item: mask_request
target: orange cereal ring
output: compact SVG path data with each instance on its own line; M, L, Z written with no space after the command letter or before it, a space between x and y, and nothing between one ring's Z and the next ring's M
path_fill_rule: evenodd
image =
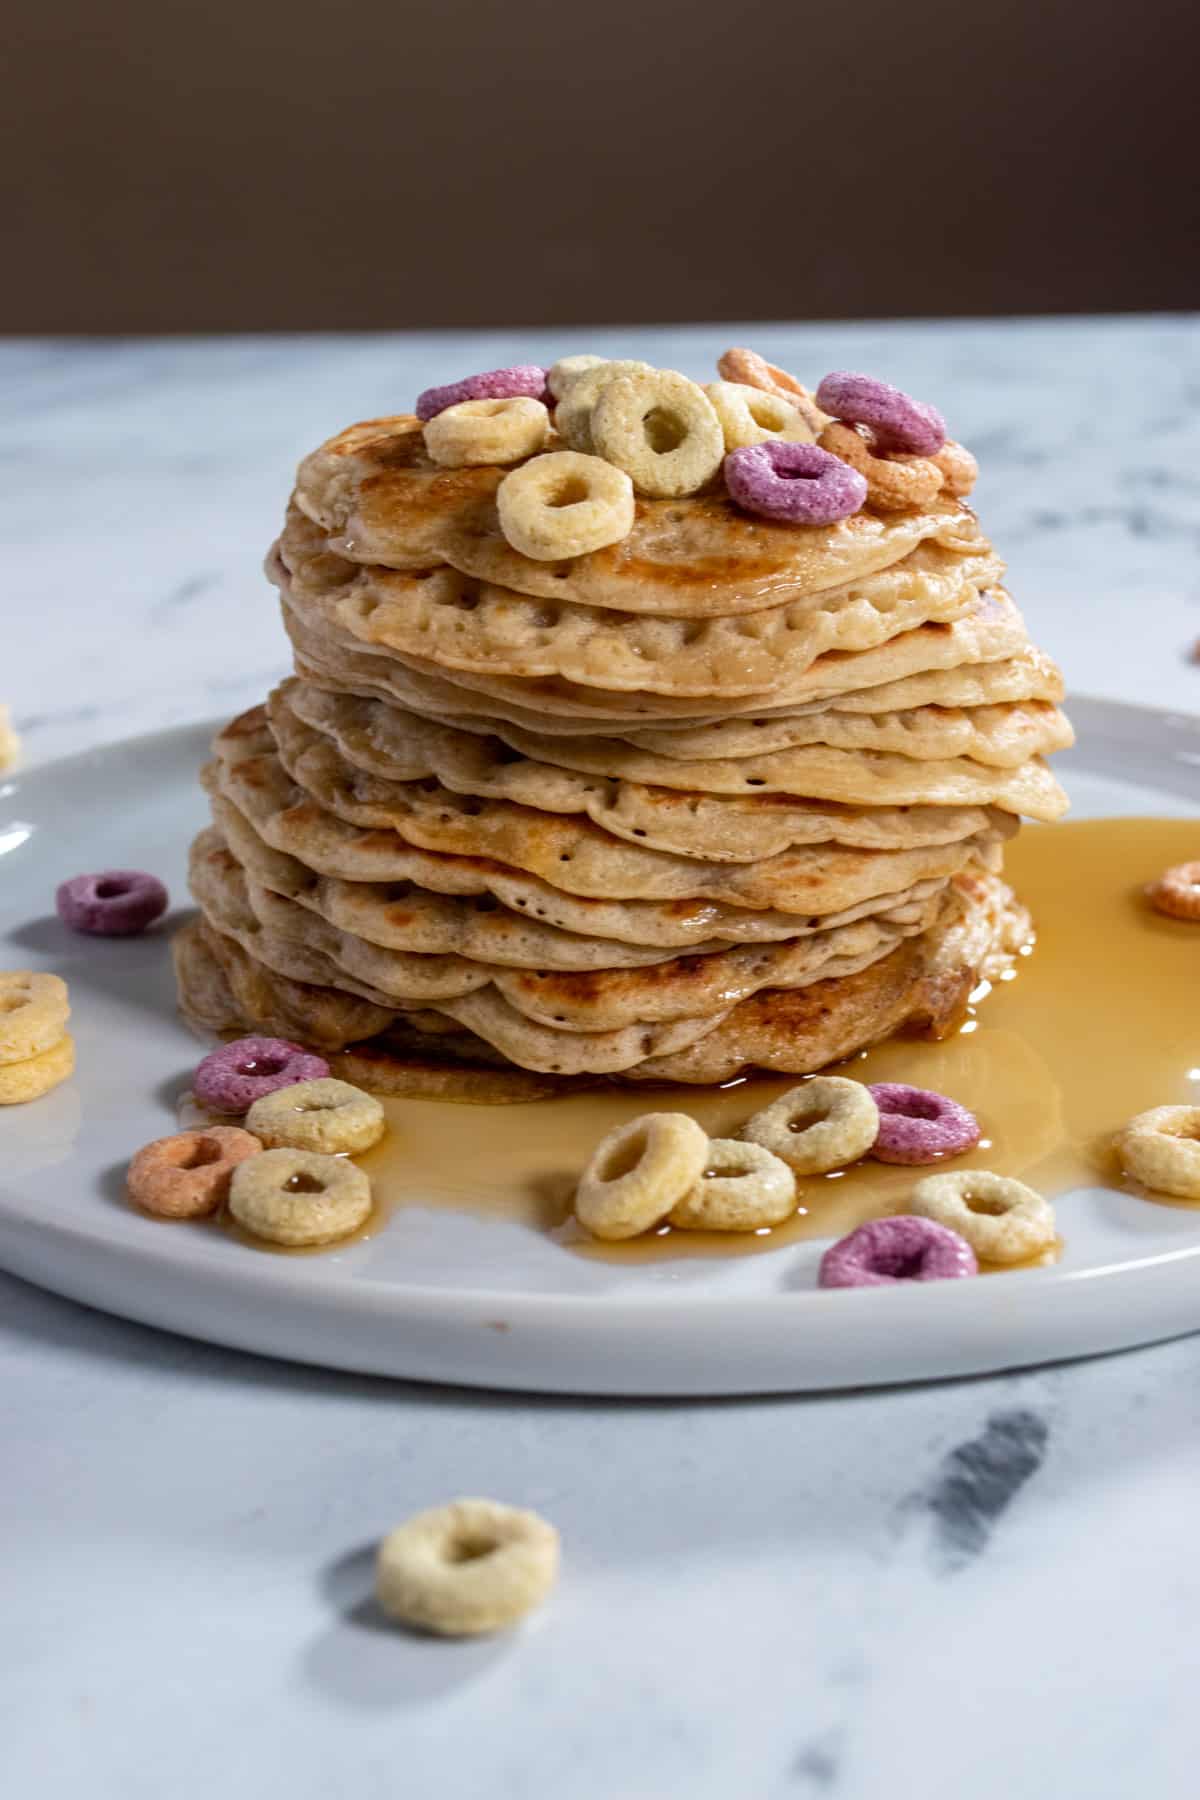
M781 398L797 409L817 434L828 419L816 404L810 391L787 371L766 361L759 353L745 347L735 347L724 352L717 362L718 372L724 380L758 388Z
M859 428L835 421L825 426L818 441L820 447L840 458L864 477L868 485L867 503L881 510L900 510L923 506L942 489L943 472L932 460L914 456L880 457L873 453L872 442Z
M241 1128L219 1125L175 1134L151 1142L138 1151L129 1165L127 1180L128 1197L145 1212L164 1218L195 1218L215 1213L226 1200L232 1174L236 1166L262 1150L259 1140Z
M1200 860L1171 866L1155 881L1147 886L1146 893L1155 909L1172 918L1192 922L1200 921Z
M973 455L962 445L949 439L931 460L942 473L944 490L955 497L965 497L971 493L978 476L978 465Z

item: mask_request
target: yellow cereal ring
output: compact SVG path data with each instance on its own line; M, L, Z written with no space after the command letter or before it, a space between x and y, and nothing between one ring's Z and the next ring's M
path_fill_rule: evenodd
M900 510L922 506L935 497L943 485L943 471L930 459L908 455L883 457L875 455L868 440L858 428L835 420L825 427L818 440L819 446L837 456L864 476L868 485L867 503L881 510Z
M246 1116L246 1129L257 1137L265 1147L296 1148L330 1155L362 1153L378 1142L385 1132L384 1108L374 1096L333 1077L296 1083L269 1093L254 1102Z
M633 486L628 475L599 458L571 451L560 451L537 456L505 476L497 491L497 505L502 534L512 547L533 560L553 561L588 553L625 538L632 527L635 509Z
M759 1144L725 1139L710 1140L703 1175L668 1215L670 1224L683 1229L729 1231L750 1231L775 1225L790 1217L796 1206L796 1182L791 1169L780 1158Z
M67 985L58 975L25 971L0 971L0 1065L23 1061L39 1055L56 1044L63 1036L70 1014Z
M690 1116L678 1113L645 1114L609 1132L596 1148L580 1180L575 1199L576 1218L596 1237L612 1241L639 1235L662 1221L695 1185L703 1175L709 1146L708 1136Z
M452 406L434 416L424 426L424 442L430 458L442 467L459 467L512 464L543 449L550 435L549 412L541 402L528 396L469 400Z
M540 1515L484 1499L461 1499L415 1515L384 1538L377 1556L375 1590L381 1610L403 1623L448 1637L490 1633L513 1623L544 1600L556 1580L559 1563L559 1535Z
M817 1077L792 1089L750 1119L742 1129L741 1138L770 1150L797 1174L823 1173L846 1166L864 1155L874 1143L879 1131L878 1106L865 1084L838 1077Z
M1188 1199L1200 1200L1200 1106L1158 1106L1134 1117L1117 1137L1116 1146L1122 1165L1127 1172L1152 1189Z
M980 1259L997 1263L1020 1262L1053 1245L1057 1237L1054 1209L1044 1197L1014 1178L979 1169L941 1172L918 1181L910 1198L909 1211L958 1232Z
M752 386L776 395L796 408L808 421L815 435L827 421L827 416L818 408L810 391L787 371L766 361L759 353L745 347L734 347L724 352L718 360L718 372L723 379L733 383Z
M635 360L601 360L597 364L571 378L555 411L554 424L559 436L573 449L583 453L592 453L594 449L591 434L591 415L600 393L609 381L623 376L653 372L651 365Z
M713 406L721 423L726 451L749 446L770 438L809 442L815 442L815 433L797 408L776 394L747 384L720 381L704 385L703 390Z
M546 386L556 401L562 400L568 388L583 375L608 364L609 359L593 354L578 354L560 359L547 370Z
M247 1159L235 1168L230 1185L228 1205L230 1213L252 1234L269 1241L291 1246L323 1244L349 1235L364 1223L372 1210L369 1178L359 1167L344 1159L292 1148L272 1148Z
M19 1061L0 1064L0 1105L22 1104L37 1099L67 1079L74 1072L75 1060L74 1039L65 1032L57 1042L35 1056Z
M657 370L609 379L601 388L591 416L591 437L596 453L627 472L639 494L662 498L694 493L716 474L725 453L724 435L715 408L701 387L675 371Z
M179 1133L148 1143L134 1155L127 1173L127 1190L130 1200L145 1212L164 1218L193 1218L214 1214L227 1199L233 1171L242 1161L261 1152L260 1140L243 1129L230 1126L213 1126Z

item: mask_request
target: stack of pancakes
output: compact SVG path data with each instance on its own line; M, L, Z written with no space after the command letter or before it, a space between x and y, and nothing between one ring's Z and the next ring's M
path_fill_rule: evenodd
M919 511L861 512L832 526L783 525L740 513L722 489L672 501L639 498L633 530L621 543L560 563L530 561L504 541L495 508L501 467L436 468L411 416L354 426L307 458L269 567L295 653L295 677L220 733L206 777L214 824L194 844L191 883L202 914L176 941L184 1011L210 1030L268 1030L321 1048L338 1071L377 1089L517 1098L585 1080L724 1082L748 1069L807 1073L906 1026L941 1034L955 1025L979 976L1024 939L1028 924L999 875L1003 845L1023 814L1050 821L1066 802L1042 755L1071 742L1057 668L1033 646L1000 581L1002 567L967 504L944 494Z

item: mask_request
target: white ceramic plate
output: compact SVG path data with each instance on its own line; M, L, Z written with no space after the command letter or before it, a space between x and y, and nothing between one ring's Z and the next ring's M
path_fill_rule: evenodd
M197 1058L197 1042L177 1018L164 932L129 941L77 938L52 915L54 885L66 874L113 865L153 868L183 897L186 845L206 814L196 775L210 732L190 727L82 755L0 784L0 967L54 967L71 983L79 1066L75 1079L34 1105L0 1110L0 1265L65 1296L157 1326L275 1356L381 1374L534 1390L651 1396L789 1391L962 1375L1123 1348L1200 1328L1200 1212L1157 1207L1100 1188L1075 1191L1068 1249L1059 1265L980 1281L822 1293L811 1286L820 1245L805 1242L762 1256L614 1265L577 1257L519 1225L406 1205L378 1236L327 1254L297 1259L262 1255L216 1232L147 1222L122 1202L123 1173L132 1148L174 1128L173 1104ZM1078 816L1121 814L1191 815L1200 811L1200 720L1075 698L1071 709L1082 746L1059 761Z

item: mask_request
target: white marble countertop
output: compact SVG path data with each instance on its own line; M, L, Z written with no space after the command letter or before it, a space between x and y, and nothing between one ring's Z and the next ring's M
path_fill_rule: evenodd
M260 1800L411 1795L417 1800L608 1800L946 1797L1170 1800L1194 1793L1200 1339L1039 1373L872 1394L707 1404L538 1401L321 1374L187 1343L88 1312L0 1276L0 1569L0 1783L13 1800ZM616 350L699 372L727 342L749 341L801 371L864 366L940 404L985 467L977 499L1039 640L1061 659L1074 690L1200 711L1200 577L1200 325L1184 318L525 335L0 345L6 552L0 680L32 762L253 702L286 661L272 595L257 572L299 454L350 418L394 410L437 375L580 349ZM516 1636L479 1644L432 1644L379 1629L366 1605L371 1541L415 1507L473 1491L540 1507L564 1531L566 1571L553 1605Z

